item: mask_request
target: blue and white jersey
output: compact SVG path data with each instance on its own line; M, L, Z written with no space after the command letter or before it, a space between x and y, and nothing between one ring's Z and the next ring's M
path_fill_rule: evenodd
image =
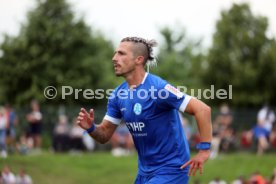
M135 88L130 89L126 82L123 83L115 89L109 99L107 107L107 112L104 119L108 120L117 125L123 120L124 120L133 138L135 146L137 150L139 159L138 164L139 169L137 174L145 175L157 173L168 173L181 172L180 166L189 160L190 157L189 146L184 133L178 111L184 112L185 109L191 97L182 93L164 80L154 75L146 73L143 82Z

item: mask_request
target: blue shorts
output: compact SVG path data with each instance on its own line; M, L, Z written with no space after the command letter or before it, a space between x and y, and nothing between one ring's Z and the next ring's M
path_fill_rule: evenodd
M257 125L257 126L254 127L253 130L254 137L258 139L261 137L263 137L268 138L270 133L269 131L264 128Z
M186 172L185 173L181 172L177 173L175 173L169 174L171 173L163 174L156 174L148 176L143 176L138 174L135 181L135 184L188 184L189 178Z

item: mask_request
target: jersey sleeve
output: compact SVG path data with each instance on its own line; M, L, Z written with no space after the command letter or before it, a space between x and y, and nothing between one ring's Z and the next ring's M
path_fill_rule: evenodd
M188 104L192 97L188 95L183 93L176 88L172 85L168 83L165 84L161 86L164 86L160 89L159 90L158 95L159 93L158 100L159 100L159 104L162 108L175 109L180 110L178 111L184 112Z
M117 99L115 94L117 93L114 90L112 94L110 97L109 96L107 107L107 111L104 117L104 119L105 119L111 122L116 125L119 125L122 119L122 115L119 108Z

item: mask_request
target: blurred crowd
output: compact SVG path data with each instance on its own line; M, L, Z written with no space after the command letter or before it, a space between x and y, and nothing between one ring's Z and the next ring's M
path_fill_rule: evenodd
M267 177L263 176L260 172L256 171L249 175L249 177L244 177L246 176L242 175L238 177L231 182L229 183L234 184L276 184L276 168L275 168L272 173L271 176ZM228 183L219 177L217 177L215 178L208 183L210 184L226 184ZM198 180L197 180L193 183L196 184L200 184L202 183Z
M256 143L257 146L257 154L261 156L264 152L270 148L276 148L276 129L275 118L275 114L273 110L268 105L264 105L264 107L258 112L256 125L251 129L243 132L242 137L244 146L248 146L249 147Z
M228 152L242 148L249 149L255 146L256 154L260 155L264 154L267 150L276 149L276 135L275 112L267 105L263 106L256 115L256 124L249 129L237 132L233 125L234 116L228 104L222 104L219 108L218 113L214 116L213 125L213 135L211 151L211 159L217 158L221 152ZM0 158L7 158L12 153L16 153L26 155L33 153L40 153L43 141L42 137L43 129L43 114L37 101L33 100L30 104L30 111L24 115L25 120L28 124L27 129L20 131L20 135L16 132L19 121L16 112L9 103L4 106L0 106ZM65 113L59 113L57 123L55 123L51 133L51 151L56 152L80 153L88 151L93 151L98 146L90 136L83 131L77 124L76 118L69 119ZM131 136L124 122L122 122L115 131L109 143L102 146L109 147L104 150L110 150L111 154L116 157L121 156L127 156L135 152L133 141ZM8 166L4 166L1 173L0 184L31 184L33 179L25 173L24 169L20 170L17 176L13 174L11 170ZM258 172L252 173L247 179L243 176L238 177L232 184L276 184L276 168L271 177L267 179ZM195 148L195 146L200 140L197 130L193 130L192 123L180 113L179 116L181 118L182 126L191 148ZM209 182L211 184L222 184L227 183L218 177Z
M9 166L4 166L2 169L2 171L0 177L0 184L32 184L32 178L26 173L24 169L21 169L17 175L15 175L12 171Z
M271 150L276 149L276 132L275 115L274 111L267 105L265 105L261 108L256 116L256 123L253 127L248 130L242 130L239 134L233 126L233 115L231 110L227 104L224 104L220 106L218 114L213 122L213 135L211 153L211 159L216 158L220 152L228 152L232 150L243 149L251 149L256 150L257 155L262 155L266 150L271 149Z
M234 150L255 148L257 154L261 155L266 151L272 149L276 149L276 133L275 114L273 110L267 105L263 106L256 115L256 124L250 129L237 132L233 125L233 114L228 104L222 104L214 117L213 124L213 135L211 153L211 159L215 159L219 154L221 152L229 152ZM16 133L16 127L19 121L16 112L9 103L4 106L0 106L0 157L5 158L7 157L9 153L18 153L23 154L36 153L41 152L43 127L43 114L37 101L33 100L30 104L30 111L23 116L28 125L26 130L21 130L20 135ZM56 122L50 134L51 136L51 150L54 152L74 152L93 151L97 145L92 138L81 129L76 123L76 119L74 117L70 122L65 113L59 113L57 123ZM116 130L109 143L110 144L104 145L106 150L111 150L112 155L117 156L126 156L135 152L134 145L130 134L124 122L123 121ZM180 113L183 127L191 148L193 149L200 140L197 130L192 127L192 123Z
M16 113L10 105L8 104L3 107L0 107L0 158L7 158L9 153L18 153L23 155L33 153L40 153L42 148L43 118L43 114L40 109L39 103L34 100L30 104L30 112L25 115L26 120L28 123L26 130L20 130L21 134L19 136L16 131L16 127L18 123L18 119ZM75 118L71 124L66 115L63 114L58 116L58 121L55 125L52 133L51 140L52 143L51 150L55 152L65 152L67 151L76 152L93 150L95 145L94 141L89 135L85 135L83 130L76 124L76 120Z

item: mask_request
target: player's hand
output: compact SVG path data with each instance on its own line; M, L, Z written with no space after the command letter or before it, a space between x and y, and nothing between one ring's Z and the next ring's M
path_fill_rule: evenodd
M89 113L85 110L87 109L81 108L81 112L80 110L79 115L77 118L77 124L82 128L86 130L90 128L93 124L94 120L94 110L92 109L91 108Z
M200 174L204 173L203 172L203 165L208 159L210 155L210 150L200 150L197 155L196 155L191 159L179 168L183 169L189 165L190 167L188 174L188 176L195 176L197 171L199 171Z

